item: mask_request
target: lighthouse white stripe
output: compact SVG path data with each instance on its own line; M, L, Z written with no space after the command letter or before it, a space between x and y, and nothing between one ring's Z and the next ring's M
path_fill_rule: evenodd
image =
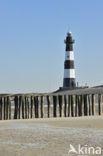
M73 69L64 69L64 78L75 78L75 70Z
M74 60L74 52L72 51L66 51L65 54L65 60Z

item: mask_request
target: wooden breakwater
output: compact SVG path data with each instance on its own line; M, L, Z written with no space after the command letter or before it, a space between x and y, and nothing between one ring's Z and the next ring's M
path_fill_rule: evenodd
M83 94L79 95L57 94L27 94L29 95L23 94L19 94L21 95L0 95L0 120L20 119L40 118L61 117L70 117L87 116L102 115L103 113L103 104L102 100L103 96L102 94Z

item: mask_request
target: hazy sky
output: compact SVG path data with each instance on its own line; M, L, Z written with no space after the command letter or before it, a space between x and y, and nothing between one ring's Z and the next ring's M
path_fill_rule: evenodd
M86 82L90 86L103 84L103 19L103 0L0 0L0 93L9 92L44 92L53 91L59 88L63 83L64 68L65 48L64 40L68 31L71 30L73 35L73 39L75 39L74 50L75 59L76 81L79 82L79 85L85 85Z

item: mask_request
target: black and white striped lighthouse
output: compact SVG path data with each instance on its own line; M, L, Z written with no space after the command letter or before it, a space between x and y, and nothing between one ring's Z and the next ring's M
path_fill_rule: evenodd
M64 70L64 75L63 84L63 88L68 88L72 89L76 87L75 76L74 61L74 57L73 46L74 40L72 38L72 33L70 32L66 34L68 35L67 36L65 41L64 41L66 45L65 54Z

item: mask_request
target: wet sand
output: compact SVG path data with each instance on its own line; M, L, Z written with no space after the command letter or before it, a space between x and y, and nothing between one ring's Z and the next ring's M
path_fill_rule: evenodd
M67 118L63 118L39 119L19 120L4 121L0 121L0 156L24 156L22 155L29 156L66 156L73 155L72 153L68 154L69 149L69 145L71 144L75 147L77 147L79 143L83 146L86 145L95 147L100 146L103 150L103 117L100 117L96 116L94 117L87 117Z

